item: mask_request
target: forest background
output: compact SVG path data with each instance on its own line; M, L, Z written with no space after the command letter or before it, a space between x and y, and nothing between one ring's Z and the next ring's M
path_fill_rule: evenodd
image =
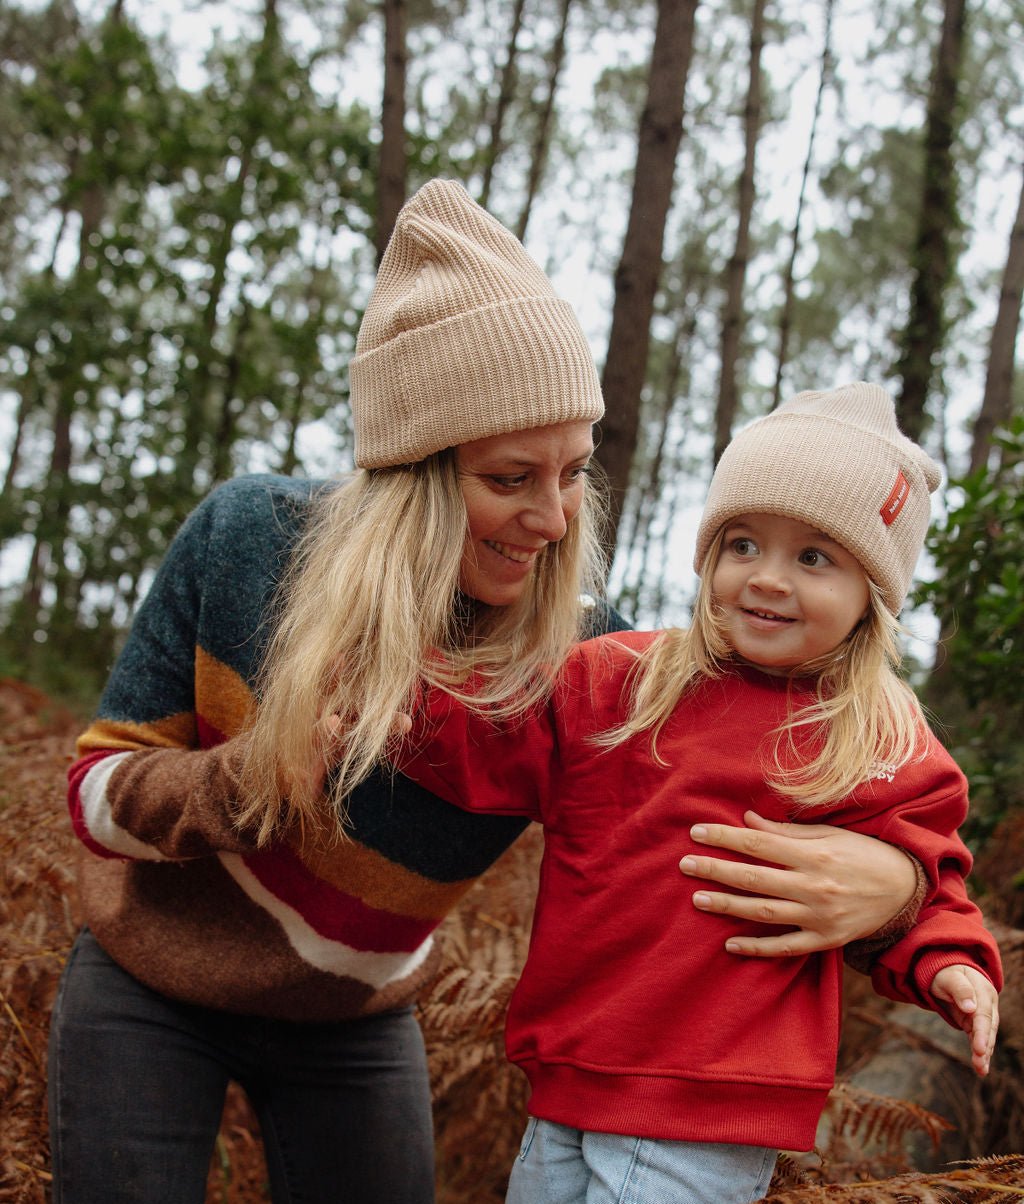
M430 176L454 176L522 238L580 314L600 366L608 410L598 455L612 486L609 595L640 626L687 622L693 513L730 432L798 390L869 378L893 391L902 426L946 466L927 563L909 614L911 676L972 782L973 814L965 834L989 874L976 877L987 913L1018 929L1024 916L1024 756L1019 735L1024 719L1024 389L1016 355L1024 280L1024 2L1016 0L430 0L253 0L176 8L167 0L0 3L0 674L80 711L92 707L131 615L178 523L215 482L248 470L329 476L352 465L346 370L379 255L401 202Z

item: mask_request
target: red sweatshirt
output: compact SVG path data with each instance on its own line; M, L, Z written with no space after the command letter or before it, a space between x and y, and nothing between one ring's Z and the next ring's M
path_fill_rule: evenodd
M677 869L683 854L707 852L692 843L687 830L697 820L737 825L748 807L774 820L793 820L792 806L764 784L764 760L787 713L787 683L754 670L738 670L698 688L681 701L659 738L660 765L652 757L647 733L612 750L596 749L587 738L615 726L625 715L624 681L634 655L654 638L651 633L623 633L583 643L571 655L551 702L523 720L497 726L431 690L401 760L401 770L436 794L468 810L529 816L545 825L545 849L529 958L508 1010L507 1055L526 1072L532 1086L531 1114L576 1128L658 1138L809 1149L834 1075L839 1030L842 951L769 961L730 955L723 948L729 925L763 936L763 925L701 914L691 904L695 884ZM1001 987L999 951L963 886L972 859L955 831L967 812L966 781L931 733L924 758L893 772L882 766L878 777L836 807L805 812L798 818L841 825L908 849L922 862L931 886L915 928L878 958L871 976L880 994L940 1010L927 991L936 971L955 963L973 964Z

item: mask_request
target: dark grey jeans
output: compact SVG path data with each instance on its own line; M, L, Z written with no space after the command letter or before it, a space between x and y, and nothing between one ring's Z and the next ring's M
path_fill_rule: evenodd
M434 1200L432 1131L428 1077L422 1036L410 1008L344 1023L304 1024L235 1015L176 1002L144 986L117 965L85 929L73 947L55 1002L50 1037L49 1092L54 1204L204 1204L206 1179L229 1079L239 1082L251 1100L260 1122L274 1204L429 1204Z

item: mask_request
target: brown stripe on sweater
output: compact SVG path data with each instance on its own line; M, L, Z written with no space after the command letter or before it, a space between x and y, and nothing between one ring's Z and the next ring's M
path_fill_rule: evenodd
M421 919L442 919L478 879L469 878L454 882L438 882L411 871L349 838L335 842L327 847L317 846L308 834L305 842L294 850L312 874L339 890L355 896L371 907Z
M97 718L77 740L77 755L81 757L91 752L102 750L129 751L153 748L193 748L198 744L194 712L188 711L144 723Z
M199 700L203 719L228 738L241 731L254 708L254 699L250 688L239 674L224 663L197 645L195 652L195 667L196 695Z
M303 1021L331 1021L379 1012L408 1004L436 969L437 950L414 971L379 990L355 979L317 969L299 956L286 939L279 923L245 895L215 858L175 864L104 861L83 852L82 893L91 928L98 941L121 966L155 990L184 1001L229 1011Z

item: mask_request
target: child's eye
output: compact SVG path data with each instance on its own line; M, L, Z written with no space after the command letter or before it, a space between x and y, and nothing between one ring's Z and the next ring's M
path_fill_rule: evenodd
M754 541L747 537L737 537L730 542L731 550L738 556L745 557L755 555L757 551L757 547Z
M798 558L800 563L808 567L821 567L831 563L828 557L818 549L809 548L802 551Z

